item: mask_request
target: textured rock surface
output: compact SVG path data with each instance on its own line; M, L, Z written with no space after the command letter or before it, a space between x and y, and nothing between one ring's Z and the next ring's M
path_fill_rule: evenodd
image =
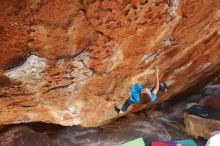
M204 98L198 103L200 104L211 109L216 110L214 111L219 111L220 113L220 96L208 96Z
M219 130L220 128L220 121L216 119L208 119L202 118L198 116L187 114L185 112L184 117L184 118L186 130L187 133L195 137L202 137L206 139L209 139L212 135L212 133ZM211 85L207 85L201 92L205 97L202 98L199 102L199 104L204 106L215 111L215 112L219 112L220 110L220 95L219 97L220 89L220 84L213 84ZM218 78L213 81L216 83L220 83L219 81L217 82L217 81Z
M185 101L181 104L165 108L168 109L175 108L175 112L179 112L174 114L169 112L160 111L148 110L144 112L134 113L129 114L125 117L121 118L118 120L107 125L99 127L91 128L75 126L71 126L65 127L57 125L52 124L38 123L31 123L16 125L10 125L9 127L5 127L3 131L0 131L0 138L15 142L18 138L22 139L25 135L30 137L33 136L29 134L31 128L34 132L34 135L36 135L36 139L41 136L45 136L44 137L41 142L46 141L49 137L49 144L52 146L101 146L115 146L122 143L141 137L143 137L148 146L152 141L165 140L193 139L194 139L197 144L202 146L205 145L205 141L201 139L196 139L184 132L183 117L183 113L182 111L187 103ZM31 146L35 144L35 140L31 141L24 141L23 145ZM156 117L154 116L153 118L146 116L153 113L156 112L161 114ZM19 135L7 134L10 133L14 133L15 131L18 132L19 130ZM18 142L16 146L23 146ZM4 143L4 141L1 142Z
M208 85L203 89L202 90L201 92L203 95L204 96L202 100L199 101L199 104L209 108L213 109L217 111L220 111L220 81L218 76L214 81L214 82Z
M168 101L161 103L163 104L156 105L155 109L147 110L135 113L131 113L126 116L119 118L118 120L106 125L98 127L92 128L83 127L77 126L68 126L66 127L58 125L42 123L34 123L16 124L5 126L0 130L0 138L15 142L18 138L22 139L26 134L29 134L30 130L36 134L36 137L44 136L44 140L49 138L49 144L52 146L76 146L80 145L87 146L113 146L141 137L143 137L148 146L152 141L167 140L194 139L198 146L204 146L207 140L199 138L194 138L186 133L185 128L183 111L186 107L188 103L196 102L203 98L199 93L191 95L184 99L180 99L181 102ZM34 145L35 141L24 141L24 145ZM15 131L19 131L19 136L7 134L8 133L12 133ZM20 146L19 143L15 146ZM22 132L22 138L20 136Z
M15 127L8 130L4 132L0 135L0 145L3 146L21 146L25 145L32 146L40 146L38 145L46 146L50 146L50 143L49 138L46 134L40 133L38 133L27 127L23 126L18 126L20 127Z
M210 135L214 132L219 130L220 128L220 121L216 120L210 119L201 118L197 116L186 114L184 116L186 128L187 133L197 138L200 137L204 137L202 138L208 139L213 135Z
M128 91L131 86L130 77L158 64L161 72L161 81L167 81L170 89L167 94L159 96L158 103L184 92L210 76L214 75L219 71L220 41L220 5L219 0L211 0L205 1L199 0L151 0L147 1L131 0L83 0L57 0L53 1L43 0L6 1L0 0L0 7L0 85L0 102L1 124L40 121L65 125L73 125L94 126L103 124L117 118L117 114L112 110L116 103L119 107L128 96ZM154 75L147 75L140 84L151 86L154 80ZM150 103L140 108L152 107Z

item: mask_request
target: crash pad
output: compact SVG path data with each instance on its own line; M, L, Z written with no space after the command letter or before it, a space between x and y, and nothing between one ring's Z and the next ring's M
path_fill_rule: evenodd
M133 140L120 145L118 146L145 146L145 144L143 138L139 138L134 140Z
M176 143L181 144L184 146L197 146L197 145L193 140L189 139L185 140L181 140L175 141Z

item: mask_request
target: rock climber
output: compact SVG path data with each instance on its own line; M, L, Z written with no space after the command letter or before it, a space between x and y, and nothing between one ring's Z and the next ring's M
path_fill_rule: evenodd
M157 67L155 67L155 72L156 78L155 83L152 89L144 88L138 83L138 79L139 79L144 76L148 74L150 74L154 72L154 70L146 70L142 73L135 76L131 78L132 84L132 89L130 91L130 95L129 99L126 100L121 109L115 106L115 111L118 113L122 113L126 112L129 106L133 104L140 104L140 95L143 94L147 94L148 96L151 100L151 102L155 102L157 98L157 92L159 91L163 92L167 92L167 85L164 83L160 84L159 81L159 71Z

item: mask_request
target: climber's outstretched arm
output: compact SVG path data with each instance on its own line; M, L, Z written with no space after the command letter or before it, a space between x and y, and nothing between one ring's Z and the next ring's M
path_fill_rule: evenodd
M153 91L156 95L159 89L159 84L160 86L159 81L159 71L157 67L155 68L156 70L155 75L156 77Z
M148 74L151 74L155 71L153 70L145 70L145 71L141 73L136 75L131 78L132 84L134 84L138 83L138 79Z

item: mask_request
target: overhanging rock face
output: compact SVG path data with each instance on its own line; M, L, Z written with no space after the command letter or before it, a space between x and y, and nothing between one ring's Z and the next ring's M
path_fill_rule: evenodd
M41 0L22 1L1 1L0 10L0 68L1 85L0 92L0 108L1 115L0 124L4 124L39 121L64 125L98 126L117 118L114 108L114 104L121 106L128 96L129 89L131 86L130 77L140 73L146 69L154 67L157 63L160 70L161 81L166 81L169 86L169 92L159 96L157 103L163 102L173 96L189 89L200 81L207 78L220 70L220 63L219 59L220 53L220 5L218 0L199 1L195 0L181 0L157 1L151 0L144 2L137 0L124 1L96 0L79 0L69 1L59 0L55 1ZM154 75L148 75L139 82L150 87L154 80ZM140 108L151 107L150 103Z

